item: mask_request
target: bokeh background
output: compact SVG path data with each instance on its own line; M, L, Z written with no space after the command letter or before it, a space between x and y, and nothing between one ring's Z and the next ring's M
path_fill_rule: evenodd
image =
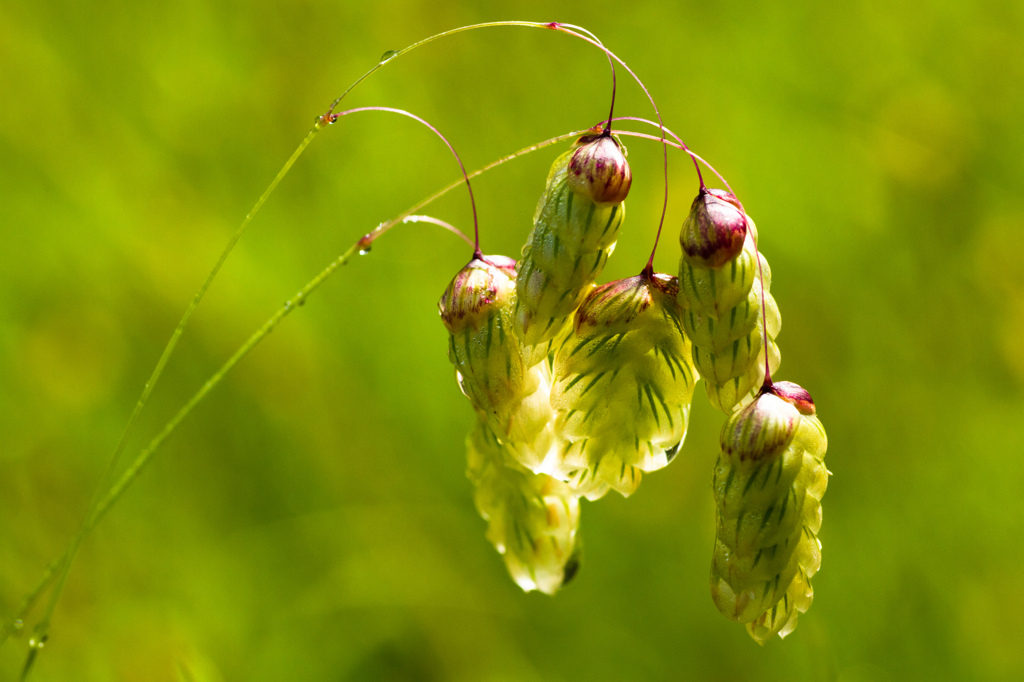
M385 52L457 25L499 19L575 22L594 31L645 79L670 125L726 175L757 222L783 316L780 376L811 389L830 438L822 556L813 607L790 638L760 647L716 611L707 593L713 522L710 477L722 421L698 387L687 444L670 468L649 477L629 500L614 495L583 508L584 567L557 598L519 592L486 539L464 473L463 439L474 418L454 382L435 302L470 251L434 226L401 226L337 274L242 363L181 428L82 548L33 680L796 680L1021 679L1024 675L1024 280L1024 4L1017 2L656 2L518 3L514 12L484 3L187 0L169 3L5 0L0 9L0 611L7 617L74 533L129 413L168 336L228 237L327 104ZM392 115L349 116L317 138L252 225L192 321L128 448L133 456L230 353L290 295L358 237L457 176L444 145L415 123ZM354 92L348 104L406 107L440 127L473 169L528 144L598 122L607 110L609 73L598 50L555 32L505 27L448 38L393 62ZM517 254L556 147L492 171L475 182L485 251ZM656 144L628 141L635 178L627 221L603 281L638 273L653 242L663 187ZM678 228L698 185L685 157L671 153L668 227L656 264L675 272ZM470 230L469 204L459 190L429 211ZM24 635L0 648L0 680L14 679L27 648ZM619 113L651 116L639 90L620 73Z

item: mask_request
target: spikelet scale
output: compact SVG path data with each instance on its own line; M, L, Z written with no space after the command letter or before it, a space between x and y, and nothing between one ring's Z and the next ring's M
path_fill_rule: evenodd
M512 578L525 591L537 590L552 595L574 576L578 568L579 560L576 534L579 524L579 500L567 485L547 475L533 473L511 459L506 446L501 443L485 422L479 420L467 439L468 464L467 475L475 485L474 501L480 514L488 523L487 538L501 554Z
M770 292L771 272L767 262L756 250L756 228L749 216L743 222L743 216L733 204L733 196L714 190L705 190L699 195L681 232L680 240L683 248L679 274L679 303L683 311L681 321L693 344L693 357L714 406L729 414L737 404L745 404L764 380L765 326L768 334L768 365L774 372L780 361L779 350L774 341L781 327L781 317L776 303ZM763 279L765 311L762 318L762 286L758 268L759 261Z
M442 320L449 332L448 356L455 368L460 387L478 413L501 440L508 444L518 461L534 470L541 465L554 442L553 413L549 403L550 373L545 363L529 367L522 347L516 336L513 314L515 295L515 260L497 256L487 256L472 261L455 276L439 303Z
M675 278L662 275L640 276L605 284L593 290L576 313L574 327L555 352L551 405L558 411L556 425L561 441L551 457L547 469L591 499L601 496L609 486L628 496L638 487L642 473L663 468L677 452L686 433L693 390L697 376L690 359L690 346L679 325Z
M625 210L622 200L629 187L612 193L596 192L593 184L581 183L576 180L574 163L580 162L579 153L595 143L591 137L584 137L570 150L558 157L552 166L534 216L534 225L523 251L517 271L517 301L515 315L524 345L531 349L531 365L539 362L547 356L553 341L563 333L613 251ZM619 153L624 164L624 152Z
M797 614L808 610L813 596L810 580L820 566L820 543L817 536L821 523L821 502L828 480L823 460L828 442L822 425L813 412L813 403L790 400L795 385L781 382L774 386L779 394L764 392L729 419L722 431L722 451L716 463L713 482L717 521L716 544L712 560L711 589L716 606L729 618L745 624L752 637L762 644L775 634L786 636L796 625Z

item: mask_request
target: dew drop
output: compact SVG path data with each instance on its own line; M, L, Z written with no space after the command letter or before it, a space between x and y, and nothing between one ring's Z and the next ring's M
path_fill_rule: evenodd
M359 255L366 255L370 253L372 247L368 246L364 248L362 248L358 251Z
M17 619L12 622L12 627L14 631L19 631L24 628L24 623L22 619Z
M389 50L384 52L380 59L379 63L383 64L389 61L398 55L398 51L394 50Z

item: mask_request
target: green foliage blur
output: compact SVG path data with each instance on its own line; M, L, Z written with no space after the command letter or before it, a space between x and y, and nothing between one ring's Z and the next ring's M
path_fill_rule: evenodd
M555 598L519 591L485 537L465 475L464 438L474 419L453 378L435 302L471 250L431 225L400 226L339 272L247 358L184 424L82 548L32 680L843 680L1024 679L1024 465L1024 4L1017 2L657 2L517 3L515 11L487 3L184 0L168 3L5 0L0 7L0 615L9 616L72 537L162 345L229 237L326 105L385 52L459 25L498 19L560 20L589 27L646 81L671 127L727 177L756 221L782 315L780 377L810 389L830 438L821 571L814 579L815 602L790 638L759 647L710 602L708 576L714 531L710 479L722 422L698 385L687 443L670 468L646 478L635 496L583 504L584 563L579 576ZM413 121L386 114L358 114L322 131L254 222L201 305L128 445L129 459L274 309L360 236L458 176L442 143ZM610 77L604 56L581 42L550 31L498 28L448 38L394 61L355 91L346 105L407 107L446 133L470 169L542 139L595 124L607 113ZM503 166L475 182L484 252L517 255L558 146ZM635 180L619 245L601 281L637 274L654 240L663 189L659 146L633 138L628 143ZM691 166L672 151L666 231L655 264L675 273L678 228L698 187ZM620 69L617 113L653 117L644 96ZM427 211L471 231L466 193L459 189ZM16 679L27 649L27 633L0 648L0 680Z

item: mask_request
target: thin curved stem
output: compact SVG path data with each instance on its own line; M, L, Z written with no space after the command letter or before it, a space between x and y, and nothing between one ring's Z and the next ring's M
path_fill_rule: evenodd
M97 495L116 470L126 443L142 410L161 376L191 316L205 295L227 257L241 238L243 233L268 197L288 172L317 132L336 120L334 109L347 94L394 58L440 38L478 29L494 27L522 27L555 30L577 37L596 46L624 67L637 82L650 100L659 121L662 117L646 88L624 61L602 45L599 40L583 35L578 27L553 23L521 22L493 22L462 27L434 35L399 50L385 52L378 64L354 81L331 105L327 113L320 117L282 169L274 178L224 249L200 290L185 310L152 375L145 385L97 489ZM83 524L57 570L57 578L43 617L36 629L34 641L45 642L54 609L68 577L69 570L84 536ZM93 515L98 504L94 495L86 520ZM0 639L0 644L5 640L11 629L5 624ZM668 181L666 181L666 203L662 212L663 224L668 200ZM668 179L668 158L666 154L665 171ZM612 91L614 94L614 70L612 66ZM27 676L31 666L31 660L23 675ZM475 252L479 254L479 240L477 239ZM658 237L663 226L658 224Z
M533 28L551 28L550 24L522 21L499 21L497 22L487 22L459 27L433 35L409 45L399 50L389 50L383 54L380 61L355 81L338 97L334 100L324 116L329 116L342 100L364 80L391 61L433 41L460 33L483 28L519 26Z
M402 223L428 223L436 225L443 228L459 237L469 245L474 248L474 241L472 240L460 230L449 223L431 216L423 215L411 215L402 219Z
M398 51L387 51L378 63L352 83L331 105L327 113L317 118L315 125L263 193L222 252L214 267L187 308L166 346L139 398L98 486L85 520L93 516L97 508L99 493L116 470L125 446L142 410L148 401L193 313L227 258L255 215L317 133L336 119L333 112L342 99L364 80L393 59L440 38L479 28L503 26L517 26L560 30L597 46L625 67L647 93L646 88L624 62L604 47L596 37L590 38L578 32L586 30L566 24L513 21L501 21L464 26L431 36ZM56 569L57 579L44 615L36 629L34 641L44 643L56 604L63 590L72 561L85 534L82 525ZM1 645L46 588L31 592L29 601L16 618L0 627ZM27 678L35 652L35 648L22 675ZM614 103L615 80L613 64L613 107ZM479 254L479 240L477 239L475 252ZM660 120L660 112L654 106ZM667 155L665 169L667 179Z
M604 125L603 134L607 135L611 133L611 125L614 119L614 112L617 87L615 65L611 55L606 49L605 54L611 70L612 82L612 91L608 117ZM594 33L583 27L571 24L558 24L559 26L564 27L576 32L582 33L592 39L594 43L604 50L604 44Z
M396 225L406 222L428 222L439 225L443 222L426 216L414 216L417 212L446 194L464 184L465 177L473 178L515 159L551 145L580 135L584 130L577 130L530 145L498 159L449 184L392 219L381 224L358 240L355 244L323 270L258 329L247 341L179 411L136 458L130 467L102 498L96 494L96 503L92 505L76 536L62 555L48 566L39 582L24 598L16 615L2 625L0 645L14 632L21 630L23 622L39 599L58 577L58 571L66 569L81 543L141 471L163 443L189 413L223 377L226 373L257 345L274 327L355 253L364 249ZM39 648L33 644L23 674L27 677ZM46 643L37 626L33 641ZM463 237L469 244L469 238L454 228L450 228Z
M204 281L184 312L157 362L140 395L110 458L90 503L86 518L94 511L99 500L100 491L104 490L116 470L128 440L139 418L192 316L237 243L265 202L310 143L321 127L317 126L310 131L285 163L231 237ZM34 639L40 647L45 642L50 622L67 577L71 564L84 537L83 526L79 528L68 550L56 565L52 565L46 570L51 580L55 577L57 581L41 621L34 631ZM1 645L44 591L38 588L26 598L17 616L9 623L4 623L0 635Z
M688 154L694 162L698 162L706 166L715 176L719 178L730 192L732 192L731 187L726 179L707 161L699 155L693 152L682 140L679 136L669 129L645 118L629 116L615 117L614 121L622 121L626 120L640 122L650 125L654 127L663 128L664 132L675 140L674 144L669 141L668 145L681 150ZM620 130L619 134L628 135L662 142L664 138L646 134ZM701 178L701 187L707 188L702 179Z
M474 243L474 254L476 258L480 256L478 219L476 205L471 183L462 160L448 139L434 126L422 118L405 110L390 107L376 106L354 108L337 113L332 113L324 120L329 124L333 124L341 117L355 113L368 111L387 112L402 115L417 121L425 126L441 139L455 158L461 170L471 203L475 238Z
M381 224L361 239L359 244L364 248L370 246L377 239L401 221L410 216L444 195L463 184L461 179L446 186L408 209L394 219ZM564 140L576 137L587 130L577 130L572 132L550 138L535 144L528 146L494 161L468 174L468 178L472 179L502 164Z

